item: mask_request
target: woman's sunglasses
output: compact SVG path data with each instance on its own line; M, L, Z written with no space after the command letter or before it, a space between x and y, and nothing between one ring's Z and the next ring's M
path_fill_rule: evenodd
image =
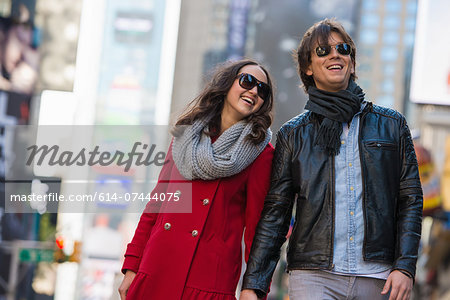
M315 50L318 57L322 57L326 56L331 52L331 48L334 47L340 55L350 55L351 53L351 47L349 44L345 43L341 43L333 46L328 45L324 46L318 46Z
M239 85L243 88L247 90L250 90L257 86L257 93L260 98L264 100L267 100L269 96L271 89L269 85L256 79L253 75L246 73L242 73L237 75L237 76L239 80Z

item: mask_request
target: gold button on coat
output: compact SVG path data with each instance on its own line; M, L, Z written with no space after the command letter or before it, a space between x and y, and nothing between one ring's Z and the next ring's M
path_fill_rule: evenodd
M209 204L209 198L208 200L207 198L203 200L203 205L205 206Z
M193 230L192 232L192 236L194 237L198 236L198 231L197 230Z
M164 226L165 231L166 230L170 230L171 226L171 224L169 223L165 223Z

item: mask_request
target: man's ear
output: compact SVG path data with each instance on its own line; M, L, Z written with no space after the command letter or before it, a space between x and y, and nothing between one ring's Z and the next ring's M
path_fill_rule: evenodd
M312 76L313 75L312 68L311 70L311 66L310 64L307 68L305 73L307 74L305 75Z
M355 63L352 59L351 70L351 74L355 74Z

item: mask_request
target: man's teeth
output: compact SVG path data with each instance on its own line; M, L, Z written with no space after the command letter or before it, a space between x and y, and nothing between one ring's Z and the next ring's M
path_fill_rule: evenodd
M253 100L246 97L242 97L243 100L251 104L252 106L254 102L253 101Z
M338 65L333 65L328 67L329 70L334 69L342 69L342 66Z

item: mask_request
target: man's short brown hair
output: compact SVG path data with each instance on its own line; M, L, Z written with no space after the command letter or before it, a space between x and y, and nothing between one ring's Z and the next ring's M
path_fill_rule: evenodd
M317 43L320 45L328 45L328 40L332 32L334 32L340 35L345 43L349 44L352 50L350 56L353 64L355 67L356 57L356 48L352 39L340 23L333 19L325 19L316 23L307 30L302 39L297 49L294 53L294 59L297 61L298 73L303 83L303 87L306 93L310 86L316 86L312 75L307 75L306 72L311 63L311 55L313 52L313 48ZM355 72L350 75L350 80L355 80L356 78Z

